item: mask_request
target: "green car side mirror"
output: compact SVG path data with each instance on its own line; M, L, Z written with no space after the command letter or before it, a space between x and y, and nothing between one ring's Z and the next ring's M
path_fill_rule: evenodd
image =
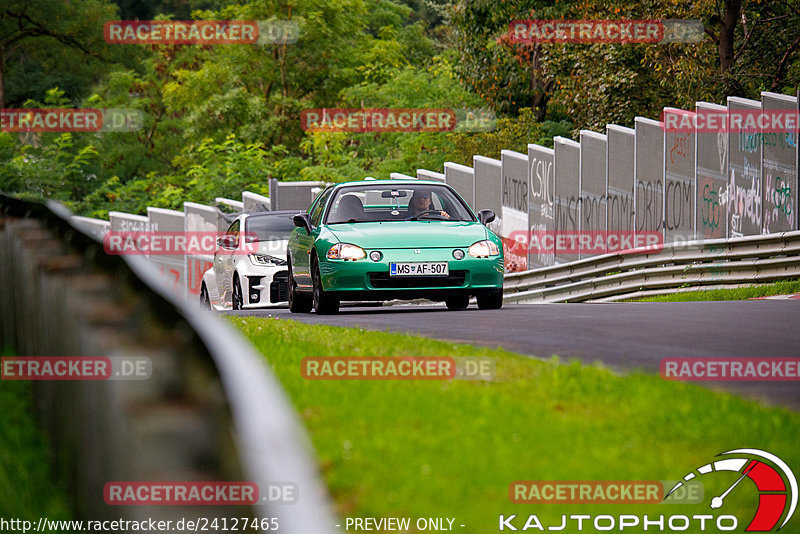
M294 225L300 228L304 228L309 236L311 233L311 219L308 213L301 213L293 216L293 221Z
M478 221L485 225L495 220L495 214L491 209L487 209L479 211L478 216Z

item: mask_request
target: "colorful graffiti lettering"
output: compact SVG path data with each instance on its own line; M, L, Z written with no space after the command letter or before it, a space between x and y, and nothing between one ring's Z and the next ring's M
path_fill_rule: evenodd
M684 158L688 155L689 138L689 134L687 133L684 135L675 135L672 148L670 150L670 162L674 164L676 155Z
M720 219L720 206L717 193L709 184L705 184L703 188L703 204L701 209L702 217L702 224L713 231L719 227Z
M787 217L791 215L793 206L792 203L791 188L788 182L784 180L780 177L776 175L772 199L775 206L778 211Z

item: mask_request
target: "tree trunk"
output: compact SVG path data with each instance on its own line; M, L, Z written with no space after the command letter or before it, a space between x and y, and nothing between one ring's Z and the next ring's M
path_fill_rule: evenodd
M4 70L5 64L5 50L0 48L0 109L5 108L5 91Z
M719 39L720 73L726 73L732 66L734 55L734 37L736 26L740 17L741 9L741 0L726 0L724 17L720 28Z

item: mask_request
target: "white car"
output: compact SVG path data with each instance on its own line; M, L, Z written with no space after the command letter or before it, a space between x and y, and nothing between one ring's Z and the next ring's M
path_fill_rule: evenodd
M236 217L223 236L217 239L217 248L212 265L203 275L200 294L201 304L206 308L221 310L263 307L285 304L288 298L286 248L289 236L294 226L292 218L296 211L279 211L243 214Z

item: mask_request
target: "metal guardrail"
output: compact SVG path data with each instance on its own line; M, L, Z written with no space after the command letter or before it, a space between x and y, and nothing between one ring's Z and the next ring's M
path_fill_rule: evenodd
M755 236L682 242L667 244L660 251L638 254L629 252L608 254L530 271L505 275L504 283L504 303L600 302L628 299L673 292L686 288L707 289L781 280L800 277L800 231Z
M158 519L226 517L278 518L281 533L334 533L334 524L324 486L319 481L307 438L288 400L261 356L225 322L171 295L161 276L141 258L105 255L101 243L72 225L68 211L61 204L35 204L0 194L0 286L5 291L0 303L0 347L10 347L16 356L134 356L150 358L153 374L144 381L35 381L36 409L58 455L68 457L70 488L79 514L87 519ZM255 482L262 489L275 484L293 483L300 493L294 503L269 502L244 508L228 506L107 506L102 497L106 481L175 481L206 480Z

